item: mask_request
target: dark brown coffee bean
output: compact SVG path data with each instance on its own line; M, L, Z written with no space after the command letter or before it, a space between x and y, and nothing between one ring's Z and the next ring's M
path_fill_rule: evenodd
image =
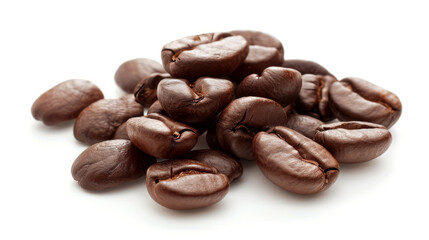
M336 79L330 76L314 75L310 74L306 74L302 76L302 87L300 92L296 101L295 108L297 112L304 114L310 115L314 117L318 118L324 121L328 121L334 118L332 113L329 107L329 91L333 83L337 81Z
M198 123L189 123L185 122L186 125L188 125L197 130L198 134L201 135L207 130L213 120L214 119L208 119L208 120ZM157 113L162 115L170 117L167 112L163 109L159 101L157 100L151 105L147 112L147 114L153 113Z
M295 113L293 113L288 115L286 127L290 128L298 132L311 139L313 139L314 136L318 127L324 124L323 122L317 119L307 115L303 115Z
M218 114L213 120L210 124L207 130L206 137L206 141L210 149L219 150L223 150L221 146L219 144L217 138L216 131L216 127L220 114Z
M147 114L156 113L163 115L168 116L168 115L162 107L162 106L159 101L160 100L156 100L148 109Z
M186 160L168 160L154 164L148 169L146 179L146 186L151 197L159 204L167 208L174 209L192 209L206 207L214 204L222 200L229 190L229 180L227 176L221 173L215 168L198 161Z
M300 92L302 83L301 74L297 71L293 69L284 68L280 67L269 67L262 71L261 77L256 74L252 74L248 76L239 84L237 92L238 97L247 96L256 96L268 98L276 101L282 105L285 106L292 103L297 97Z
M112 139L118 127L130 118L143 115L143 107L134 101L134 96L130 94L118 99L103 99L93 103L83 110L78 116L74 125L74 135L77 140L88 144L92 144L103 141Z
M128 140L109 140L92 145L78 156L74 162L71 169L73 178L75 179L82 188L93 191L98 191L114 187L141 177L145 175L146 171L150 165L156 162L156 159L143 153L138 149Z
M329 94L330 98L330 107L335 117L342 121L360 121L371 122L383 125L387 128L392 127L400 117L402 109L402 105L398 97L393 93L360 78L346 78L331 85L331 89Z
M173 118L179 121L190 123L196 123L206 121L213 117L227 105L232 100L234 93L233 84L228 80L204 77L205 78L199 78L194 84L190 84L185 81L174 79L166 79L160 82L157 91L159 101L166 112Z
M123 62L117 70L115 74L115 81L118 86L125 91L129 93L133 93L133 91L138 83L144 78L149 75L155 73L164 73L165 71L161 64L151 59L143 58L139 58Z
M254 31L243 31L232 31L231 34L236 35L242 36L248 41L249 45L249 52L243 63L236 69L232 75L235 80L240 81L250 74L256 74L260 75L263 70L271 66L281 66L284 60L284 52L283 47L280 41L274 37L268 34L262 32Z
M333 184L337 178L339 173L339 164L331 154L322 146L308 138L289 128L277 126L266 132L259 132L255 137L253 141L253 153L258 166L266 177L275 184L284 189L291 192L301 194L313 194L325 190Z
M127 132L127 122L125 122L119 126L116 131L114 135L113 139L124 139L129 140L129 138Z
M198 131L189 126L162 115L154 113L141 117L133 118L127 121L127 132L130 139L140 150L152 156L159 158L170 158L182 155L190 151L195 145L198 139Z
M44 93L33 103L31 110L33 117L37 120L41 120L46 125L51 126L76 118L82 110L92 103L96 101L104 98L103 94L99 88L90 81L77 79L71 79L63 82L55 86Z
M340 122L322 125L317 130L314 138L316 142L324 146L336 159L339 163L358 163L371 160L379 156L385 152L390 145L392 140L390 132L382 125L372 123L352 121L354 122Z
M231 102L222 112L216 126L216 134L219 145L228 152L231 153L240 159L251 160L253 159L252 148L252 141L255 134L260 131L264 131L274 126L282 125L282 126L286 125L286 114L280 104L270 99L258 97L242 97Z
M221 151L209 149L203 149L199 150L195 150L188 153L180 158L195 160L206 164L210 166L214 167L219 170L220 173L224 174L228 177L231 182L238 178L242 175L243 169L241 164L239 160Z
M227 76L233 72L244 60L248 53L249 47L248 43L242 36L233 36L228 33L210 33L186 37L169 43L164 46L162 50L162 61L166 71L176 78L183 78L193 80L203 76L218 77L222 77Z
M171 76L167 73L156 73L149 75L141 80L136 86L134 90L135 101L141 104L146 107L148 107L152 105L157 99L157 89L158 83L162 80L167 78L171 78Z
M335 78L335 76L331 74L328 70L319 64L313 61L296 59L292 59L290 60L284 60L282 67L295 69L295 70L299 71L302 75L307 74L320 75L324 76L327 75L331 76Z

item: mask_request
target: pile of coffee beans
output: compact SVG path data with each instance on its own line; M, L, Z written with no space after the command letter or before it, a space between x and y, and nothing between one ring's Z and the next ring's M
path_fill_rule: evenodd
M162 65L153 60L144 58L131 60L120 65L115 75L116 84L128 94L118 99L105 99L101 90L90 81L75 79L62 82L41 95L33 104L32 111L34 118L50 126L74 119L74 135L76 139L91 146L78 156L72 166L72 176L83 189L98 191L114 187L146 175L147 190L152 198L162 206L173 209L191 209L209 206L222 200L227 193L231 183L243 174L242 161L254 161L269 180L283 189L298 194L314 194L325 190L334 184L340 172L340 164L365 162L380 156L388 149L392 139L389 129L400 117L402 108L400 100L395 94L360 78L350 77L339 80L322 66L312 61L302 60L284 60L284 50L281 42L270 34L254 31L233 31L229 32L203 34L182 38L166 44L161 51ZM210 149L192 150L200 137L204 132Z

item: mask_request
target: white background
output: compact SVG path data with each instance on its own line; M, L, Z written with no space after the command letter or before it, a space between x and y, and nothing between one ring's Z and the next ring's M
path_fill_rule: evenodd
M427 218L429 213L428 182L429 174L428 139L428 118L429 20L428 7L421 1L358 1L354 3L343 1L194 1L73 1L0 1L1 161L0 170L0 239L134 239L254 237L268 239L360 239L387 238L428 239ZM355 76L368 80L397 94L403 103L402 117L391 130L393 137L392 145L384 155L368 163L342 166L338 181L328 191L312 196L299 196L284 191L265 179L255 164L247 162L241 179L233 183L228 194L220 203L208 208L190 211L172 211L156 204L147 194L144 179L114 190L100 193L83 191L71 177L70 169L74 159L87 147L74 139L72 132L73 121L54 127L47 127L32 118L30 111L31 105L40 94L60 82L72 78L90 79L103 90L106 98L115 98L124 94L114 83L113 76L118 66L124 61L139 57L153 58L160 61L160 49L168 42L188 35L236 29L250 29L264 31L277 37L283 42L286 59L298 58L316 60L338 77ZM203 140L197 147L205 147Z

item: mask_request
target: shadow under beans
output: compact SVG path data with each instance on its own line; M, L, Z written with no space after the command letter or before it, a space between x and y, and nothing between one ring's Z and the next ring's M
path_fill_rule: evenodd
M63 131L70 129L72 130L72 128L74 124L74 120L70 120L59 124L58 125L50 126L44 125L41 121L37 121L35 119L33 123L34 127L33 128L42 133L49 133Z
M107 189L99 191L91 191L83 188L79 186L79 185L75 180L73 183L74 186L84 192L88 194L98 195L102 196L104 195L117 194L117 193L141 187L145 187L146 183L145 178L145 176L144 176L140 178L123 184L121 184L112 188Z
M380 170L380 171L384 169L385 162L389 159L385 159L385 157L381 156L377 158L366 162L358 163L340 163L340 174L352 174L357 173L362 174L366 172L372 172Z
M218 212L223 208L222 205L224 200L219 201L221 202L206 207L194 209L182 210L177 210L166 208L160 205L157 205L156 211L165 217L169 218L173 217L181 220L185 220L188 218L193 218L197 216L210 215Z

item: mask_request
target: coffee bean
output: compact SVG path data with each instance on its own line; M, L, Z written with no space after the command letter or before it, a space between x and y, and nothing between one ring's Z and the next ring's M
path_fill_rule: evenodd
M340 122L322 125L317 129L314 137L315 141L324 146L336 159L339 163L358 163L371 160L379 156L385 152L390 145L392 140L390 132L382 125L372 123L352 121L353 122Z
M307 74L320 75L324 76L328 75L333 77L334 78L336 77L335 76L331 74L328 70L319 64L313 61L296 59L292 59L288 60L284 60L282 67L295 69L295 70L299 71L302 75Z
M313 116L320 119L324 121L328 121L334 118L330 108L329 107L329 91L333 83L337 81L336 79L330 76L326 75L325 76L319 75L306 74L302 76L302 87L295 104L295 108L297 112Z
M147 189L151 197L159 204L167 208L174 209L192 209L206 207L214 204L220 201L227 194L229 187L229 180L227 176L221 173L215 168L198 161L186 160L168 160L151 165L147 172L146 181Z
M180 158L195 160L206 164L210 166L214 167L219 170L220 173L225 174L229 178L230 182L238 178L242 175L243 169L241 164L239 160L221 151L209 149L203 149L199 150L195 150L188 153Z
M283 47L280 41L274 37L268 34L262 32L245 30L247 31L238 30L240 31L232 31L231 34L237 36L242 36L248 41L249 45L249 52L244 61L232 74L234 79L239 82L247 76L251 74L256 74L260 75L264 69L273 66L281 66L284 60L284 52Z
M82 110L92 103L96 101L104 98L103 94L99 88L88 80L73 79L62 82L50 89L37 98L37 99L33 104L31 110L33 117L37 120L41 120L45 125L49 126L56 125L65 121L71 120L77 117Z
M119 126L116 131L114 135L113 139L124 139L129 140L129 138L127 132L127 122L125 122Z
M219 150L223 150L221 146L219 144L217 138L216 131L216 127L220 114L218 114L213 120L210 124L207 130L206 137L206 142L210 149Z
M300 92L302 83L301 74L297 71L293 69L284 68L280 67L269 67L262 71L261 77L256 74L252 74L248 76L240 83L238 87L237 92L238 97L247 96L256 96L268 98L276 101L282 105L285 106L293 102L297 97Z
M92 145L78 156L74 162L71 169L73 178L75 179L82 188L93 191L98 191L114 187L141 177L145 175L147 168L152 164L156 162L155 158L146 155L140 151L128 140L109 140Z
M149 75L141 80L136 86L134 90L135 101L141 104L146 107L148 107L152 105L157 99L157 89L158 83L162 80L167 78L171 78L171 76L167 73L156 73Z
M295 113L291 113L293 114L288 114L286 127L290 128L294 130L311 139L313 139L314 136L318 127L324 124L323 122L317 119L307 115L303 115Z
M402 109L402 105L398 97L393 93L360 78L346 78L332 84L329 95L330 99L330 107L335 117L342 121L360 121L371 122L383 125L387 128L392 127L400 117Z
M156 73L164 73L165 71L161 64L151 59L143 58L139 58L123 62L117 70L115 74L115 81L118 86L126 92L133 93L136 86L142 79L151 74Z
M92 144L103 141L112 139L118 127L130 118L143 115L143 107L134 101L134 96L130 94L118 99L103 99L93 103L83 110L78 116L74 125L74 135L77 140L88 144Z
M148 109L147 114L154 113L162 114L163 115L168 116L168 115L162 107L162 106L159 101L160 100L156 100Z
M336 181L339 173L339 167L338 163L332 155L322 146L317 143L293 130L286 127L277 126L266 132L259 132L255 137L253 141L253 154L258 166L262 172L271 182L288 191L300 194L312 194L326 190L329 187Z
M245 59L249 50L249 44L242 36L233 36L229 33L210 33L186 37L169 43L164 46L162 50L162 61L166 71L176 78L184 78L192 81L200 77L206 76L215 77L222 77L230 75Z
M193 84L177 79L166 79L160 82L157 91L159 101L165 111L173 118L179 121L190 123L196 123L206 121L213 117L227 105L232 100L234 93L233 84L228 80L204 77L205 78L200 78Z
M141 117L133 118L127 121L127 132L130 139L140 150L152 156L159 158L168 158L178 156L189 152L195 145L198 139L198 134L196 130L189 126L162 115L154 113Z
M264 131L274 126L282 125L282 126L286 125L286 115L281 105L274 101L266 98L256 97L242 97L231 102L222 112L216 126L216 134L219 145L228 152L231 153L240 159L251 160L253 159L252 150L252 141L255 134L260 131Z

